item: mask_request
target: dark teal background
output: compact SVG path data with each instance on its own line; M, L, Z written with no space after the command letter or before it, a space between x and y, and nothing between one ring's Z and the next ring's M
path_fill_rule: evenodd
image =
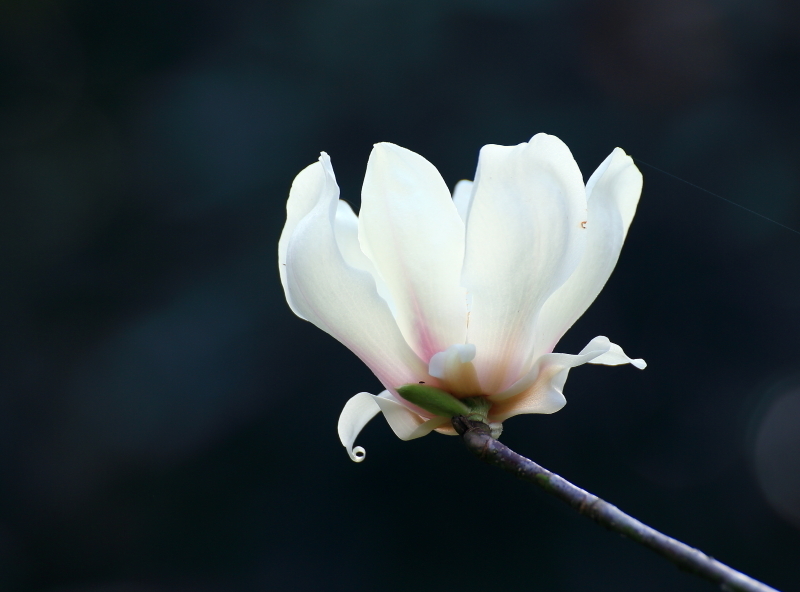
M276 253L290 181L323 150L330 153L343 196L356 205L371 144L387 140L419 152L438 167L449 186L472 175L482 144L516 144L543 130L565 140L587 177L614 147L793 228L800 230L800 9L792 0L490 0L194 1L6 0L0 3L0 558L0 590L13 592L488 591L696 591L714 589L510 477L473 461L456 440L435 434L409 443L398 441L380 417L359 438L369 457L360 465L350 462L335 433L338 415L347 398L362 390L378 393L380 384L346 348L289 312L278 280ZM800 405L779 405L800 398L800 236L642 165L646 187L619 264L603 294L556 349L575 354L594 336L604 334L650 364L646 370L585 366L573 370L565 388L568 405L554 416L523 416L507 421L504 442L642 520L782 590L800 589Z

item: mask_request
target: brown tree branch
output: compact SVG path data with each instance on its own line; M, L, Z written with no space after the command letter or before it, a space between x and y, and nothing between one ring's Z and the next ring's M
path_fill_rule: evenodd
M515 475L520 479L534 483L549 493L562 500L579 512L610 530L621 534L654 551L684 570L717 584L727 592L778 592L772 588L747 576L693 548L661 533L626 514L614 506L576 486L525 457L516 453L492 437L489 426L481 422L472 421L462 416L452 418L453 426L462 438L467 448L483 461L501 468Z

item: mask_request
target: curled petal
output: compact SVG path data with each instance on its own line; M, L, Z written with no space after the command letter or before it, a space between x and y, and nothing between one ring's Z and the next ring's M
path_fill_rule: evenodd
M391 428L398 437L403 440L412 440L426 435L435 429L449 422L447 417L424 418L412 411L403 404L388 391L383 391L380 395L376 396L366 392L359 393L348 400L340 415L338 426L338 432L340 440L345 447L351 459L356 462L362 462L365 457L365 450L361 446L353 447L355 440L366 424L378 413L382 411Z
M570 369L588 362L602 360L604 356L615 363L635 363L626 356L623 362L621 356L625 356L621 349L603 336L597 336L577 355L554 353L546 354L540 357L526 376L506 391L489 397L495 403L490 414L490 419L499 423L512 416L529 413L540 413L549 414L559 410L567 403L562 391Z
M551 352L563 335L586 310L602 289L615 267L630 224L637 206L642 186L642 176L630 157L617 147L605 160L589 179L586 187L588 210L585 227L586 246L579 264L568 280L548 298L542 309L536 325L536 355Z
M545 301L573 272L584 249L585 233L581 223L587 219L585 189L580 171L567 147L555 137L539 133L527 143L512 147L488 145L481 150L466 230L466 250L463 275L464 286L473 297L469 322L468 341L477 345L479 355L475 361L479 381L487 393L502 391L531 366L534 346L532 337L537 316Z
M379 296L373 274L349 264L341 252L336 238L335 221L338 205L338 190L328 156L323 153L319 162L304 170L300 182L296 181L287 206L287 224L281 239L280 264L287 299L295 313L327 332L354 352L375 374L387 388L416 381L427 374L427 367L406 343L385 300ZM297 212L307 212L294 224ZM315 205L309 210L307 205L313 201Z
M491 395L490 400L497 402L511 398L527 390L538 380L543 367L557 363L561 364L575 362L570 367L583 364L608 352L612 345L609 339L601 335L591 340L578 355L555 353L546 354L537 359L533 367L519 380L502 392Z
M647 365L643 359L632 359L628 357L619 345L611 343L611 348L605 353L589 361L588 363L615 366L615 365L630 364L639 369L644 369Z
M376 144L370 157L362 192L362 204L359 216L359 240L362 247L387 285L394 305L397 322L407 342L424 361L453 343L464 342L466 332L466 313L465 292L460 283L464 249L464 225L457 212L449 191L436 168L426 160L413 152L389 143Z
M365 451L361 446L352 448L356 438L364 427L381 409L375 401L375 397L369 393L361 392L349 399L341 412L338 424L338 434L341 442L346 449L351 459L356 462L362 462L365 457Z

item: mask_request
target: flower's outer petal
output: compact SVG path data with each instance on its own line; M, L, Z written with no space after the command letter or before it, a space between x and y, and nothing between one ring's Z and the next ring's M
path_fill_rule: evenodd
M586 196L581 174L567 146L553 135L537 134L530 142L511 147L488 145L481 150L466 230L466 251L463 276L464 285L473 298L469 320L468 340L476 345L479 353L475 361L478 377L486 393L502 391L528 370L532 362L535 320L544 302L573 272L584 249L585 233L581 223L586 220Z
M460 218L466 225L473 192L473 182L468 180L461 180L456 185L453 192L453 201Z
M526 377L508 391L513 393L512 397L503 398L506 393L489 397L494 403L488 419L495 422L502 422L515 415L530 413L550 414L559 410L567 403L562 391L570 369L596 359L609 351L613 344L604 336L595 337L578 355L555 353L545 354L538 359Z
M644 369L647 365L643 359L632 359L628 357L619 345L611 343L611 347L608 352L601 355L594 359L589 361L589 363L596 364L608 365L612 366L626 364L630 364L639 369Z
M465 291L460 285L464 246L464 227L446 185L435 167L416 153L388 143L376 144L370 156L362 192L362 204L359 216L359 239L363 250L371 260L388 287L395 306L397 322L407 342L423 360L428 361L432 355L454 343L464 343L466 331L466 312Z
M588 362L605 354L610 351L613 345L607 337L599 336L589 342L577 356L571 354L549 353L540 357L526 374L508 388L501 392L490 395L491 400L497 402L512 398L527 390L539 380L542 367L554 363L577 361L579 357L583 360L573 365L579 365Z
M450 346L446 351L436 353L430 360L428 372L432 376L442 380L441 388L457 396L474 396L482 394L481 386L477 378L476 371L472 363L476 354L476 347L472 344L457 344Z
M345 447L351 459L356 462L362 462L365 458L365 451L362 446L353 447L354 442L365 425L378 413L382 411L394 433L402 440L409 440L421 437L448 422L448 418L440 417L429 419L423 418L409 409L404 405L387 390L376 396L366 392L359 393L348 400L341 413L338 424L338 433L340 440Z
M323 153L320 162L305 170L319 178L314 182L306 185L318 191L317 204L291 229L285 253L285 287L288 300L295 312L339 340L361 359L387 388L418 381L422 377L427 376L427 367L411 349L405 341L386 302L378 295L373 277L366 271L348 265L338 247L335 236L334 224L338 201L338 190L328 156ZM286 208L292 210L292 203Z
M301 318L305 319L293 302L288 285L286 266L286 257L289 241L297 225L311 210L318 203L320 196L334 190L330 185L330 181L322 171L323 166L320 162L316 162L303 169L293 181L287 203L287 218L279 242L278 250L280 279L285 292L287 302L294 313ZM334 189L338 193L338 186ZM335 185L335 178L332 183Z
M429 419L422 417L408 408L389 392L385 391L373 399L378 405L395 434L402 440L412 440L426 435L436 428L450 421L448 417L436 417Z
M335 235L337 244L346 263L353 267L367 271L373 276L379 294L388 304L394 316L395 309L387 286L375 269L370 259L365 255L361 249L358 237L358 219L351 207L345 200L338 201L335 221Z
M536 326L536 356L552 351L558 341L595 299L607 281L616 264L629 227L637 206L642 186L642 176L630 157L617 147L592 175L586 186L588 213L585 233L587 241L585 251L578 266L569 278L545 303Z
M340 440L347 450L348 454L353 461L360 462L365 459L365 450L361 447L352 447L358 435L367 423L381 410L373 395L362 391L349 399L341 412L338 424L338 433Z

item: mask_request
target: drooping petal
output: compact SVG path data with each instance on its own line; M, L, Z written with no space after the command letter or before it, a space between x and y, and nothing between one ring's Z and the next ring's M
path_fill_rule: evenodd
M536 355L550 352L563 335L586 310L602 289L616 265L623 243L637 206L642 186L642 177L631 158L617 147L605 160L589 179L586 187L588 210L585 233L587 242L580 263L566 282L549 297L542 310L536 326Z
M359 216L359 239L363 250L371 260L388 287L394 303L397 322L406 340L415 352L426 362L435 353L465 340L466 326L465 290L460 285L464 246L464 227L446 185L433 165L413 152L388 143L382 143L375 146L370 157L362 192L362 204Z
M512 147L488 145L481 150L466 232L466 251L463 276L464 285L473 298L469 322L468 340L477 346L479 354L475 361L478 377L486 393L501 391L526 371L532 362L535 320L544 302L573 272L584 249L585 232L580 223L586 220L586 196L581 174L568 148L557 138L539 133L528 143Z
M613 366L625 364L630 364L639 369L644 369L647 365L643 359L632 359L628 357L619 345L612 343L609 351L587 362L593 364L608 365Z
M381 410L373 395L362 391L349 399L341 412L338 424L338 434L341 442L346 449L351 459L356 462L362 462L365 457L365 450L361 446L352 448L357 437L366 424Z
M370 273L347 264L338 247L334 231L334 224L338 201L338 190L328 156L323 153L319 162L303 171L309 178L303 180L302 186L292 193L286 210L293 211L293 198L304 206L313 199L306 194L315 190L316 203L295 225L284 232L290 236L286 239L284 288L294 311L340 341L361 359L388 389L418 381L420 376L427 376L427 367L406 343L387 304L378 294L374 279Z
M584 357L576 365L586 363L605 354L611 350L613 345L606 336L598 336L591 340L578 355L555 353L549 353L541 356L526 374L504 391L490 395L490 399L497 402L514 397L530 388L540 377L541 368L553 363L577 361L579 357Z
M376 396L366 392L359 393L348 400L341 413L338 424L338 435L350 458L355 462L362 462L365 457L365 450L362 446L353 447L354 442L366 424L378 413L382 411L391 428L398 437L403 440L409 440L421 437L448 422L448 418L438 417L431 419L424 418L413 412L396 398L387 390Z
M425 418L412 411L386 390L374 398L395 434L402 440L412 440L426 435L436 428L449 422L449 418L443 417Z
M559 410L567 403L562 391L570 369L596 359L610 351L613 345L606 337L600 336L595 338L577 355L557 353L545 354L538 359L526 377L505 392L488 397L495 403L489 417L491 421L502 422L515 415L530 413L550 414Z
M457 344L450 346L446 351L436 353L429 362L429 375L441 379L442 383L439 387L457 396L470 396L481 395L483 391L477 377L476 371L472 363L476 354L476 347L472 344Z
M473 182L468 180L461 180L456 185L453 192L453 202L460 217L465 225L467 222L469 210L473 193Z

